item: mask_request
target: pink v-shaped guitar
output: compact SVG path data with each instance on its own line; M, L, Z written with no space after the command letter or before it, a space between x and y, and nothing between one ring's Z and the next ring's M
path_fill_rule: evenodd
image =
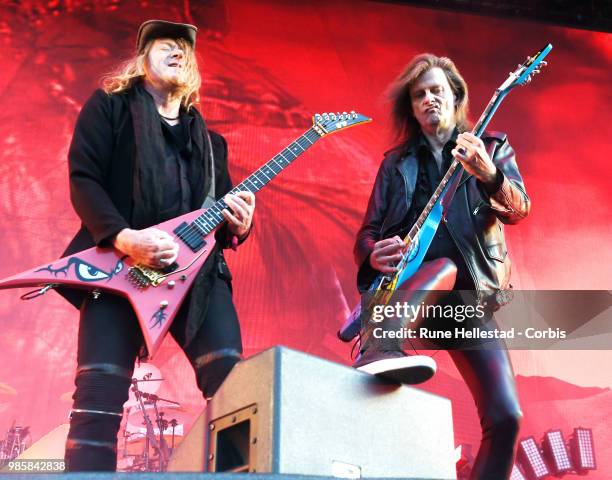
M115 249L94 247L0 281L0 289L37 286L42 288L21 298L32 298L60 285L92 290L95 296L96 291L106 291L126 297L133 307L141 327L150 358L155 355L197 273L213 249L215 243L214 232L225 220L220 211L228 207L223 200L219 200L211 208L194 211L154 226L171 234L180 245L178 257L173 265L160 270L133 263L130 258ZM313 126L287 147L233 189L231 193L248 190L256 193L323 136L358 124L370 122L371 118L352 112L340 114L318 114L313 117Z

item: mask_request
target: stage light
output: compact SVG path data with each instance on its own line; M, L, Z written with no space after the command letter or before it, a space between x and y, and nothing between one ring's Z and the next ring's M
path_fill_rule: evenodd
M510 479L511 480L527 480L526 476L524 474L516 464L514 464L511 472Z
M569 453L562 434L560 430L549 430L544 436L542 442L543 452L548 464L551 468L553 474L556 475L564 474L570 472L573 468Z
M574 467L578 473L583 473L588 470L595 470L596 466L592 429L579 427L574 429L574 432L570 440L570 448L573 461Z
M543 478L551 473L544 460L536 442L533 437L527 437L519 442L517 457L529 479L536 480Z

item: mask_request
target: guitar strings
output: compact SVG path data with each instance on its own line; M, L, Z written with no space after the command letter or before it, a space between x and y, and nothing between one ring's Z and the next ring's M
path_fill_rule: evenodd
M291 144L235 187L229 193L234 194L245 190L255 193L261 189L316 141L321 137L311 128ZM198 239L211 233L219 224L225 220L219 209L229 208L221 198L211 207L190 223L184 226L176 232L178 237L188 245ZM291 147L297 146L301 149L301 153L295 148L291 152ZM265 168L272 172L271 176L266 175ZM278 172L271 166L274 164L279 168ZM253 187L252 189L247 186L248 181ZM262 180L259 175L263 175L266 180ZM254 177L260 185L253 181ZM304 139L309 143L303 143ZM308 138L309 133L312 139ZM284 152L287 156L283 155Z

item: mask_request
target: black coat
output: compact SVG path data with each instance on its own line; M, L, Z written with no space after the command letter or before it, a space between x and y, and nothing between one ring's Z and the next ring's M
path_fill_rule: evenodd
M97 89L84 105L78 117L68 155L71 202L82 223L80 229L64 251L64 256L95 246L110 246L109 241L124 228L133 228L132 217L134 209L133 182L136 143L133 122L129 106L130 98L129 92L109 95ZM227 143L221 135L210 131L215 167L215 193L217 200L232 189L227 162ZM221 271L231 278L220 249L211 254L200 272L214 273ZM84 297L84 293L62 288L61 293L74 305L79 307ZM216 232L217 244L223 248L230 245L231 239L226 225ZM192 107L188 112L183 112L189 123L195 122L205 128L199 112ZM207 192L194 193L192 211L201 207ZM191 160L202 162L202 170L206 170L204 163L208 159L203 153L200 158ZM198 145L198 152L205 152L208 145Z

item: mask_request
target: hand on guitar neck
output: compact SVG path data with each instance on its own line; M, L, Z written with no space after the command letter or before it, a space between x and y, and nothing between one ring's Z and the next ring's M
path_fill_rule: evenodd
M230 231L240 238L245 237L251 227L252 219L255 207L255 195L249 191L240 191L235 194L227 194L224 198L225 203L231 208L231 213L229 209L223 209L221 212L228 222Z
M118 233L113 241L114 247L118 250L132 258L134 262L142 264L152 268L163 268L172 264L178 256L179 246L174 240L171 235L164 231L156 228L148 228L140 230L125 228Z
M496 167L487 152L483 142L480 138L469 132L459 134L456 141L457 145L451 152L453 156L461 163L468 174L472 175L486 186L491 188L495 185L498 178L498 171Z
M370 264L372 268L383 273L394 273L398 271L396 266L402 258L402 254L406 250L407 246L397 234L396 236L378 241L374 244L374 248L370 256Z

